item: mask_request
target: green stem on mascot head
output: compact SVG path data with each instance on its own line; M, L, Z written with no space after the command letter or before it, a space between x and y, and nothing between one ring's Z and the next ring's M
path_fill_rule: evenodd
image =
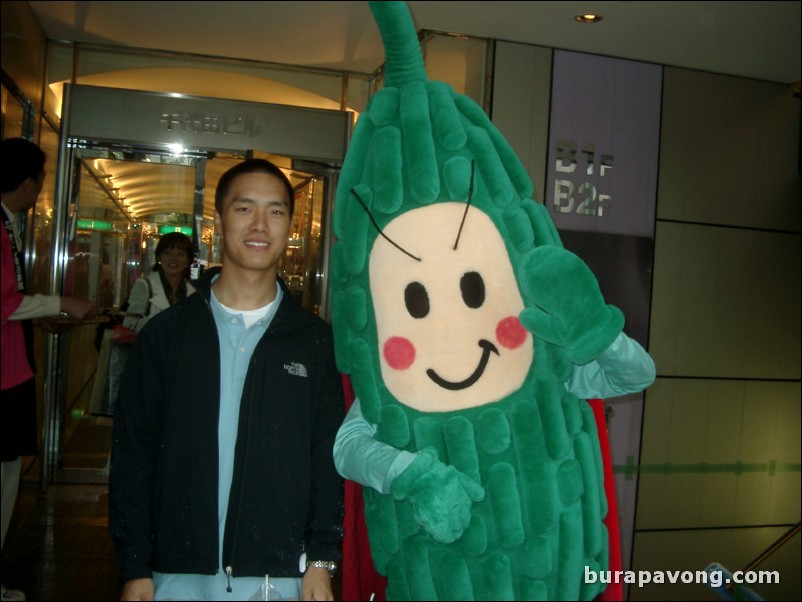
M386 67L384 85L390 87L400 87L407 83L414 81L424 81L428 79L413 20L405 1L371 1L369 4L380 32L385 49Z

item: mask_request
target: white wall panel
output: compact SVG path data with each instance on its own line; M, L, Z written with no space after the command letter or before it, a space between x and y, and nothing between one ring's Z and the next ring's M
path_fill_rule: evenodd
M638 497L637 530L725 527L794 523L799 520L800 498L800 468L802 441L800 434L800 384L795 382L687 379L661 378L650 388L645 408Z
M664 95L661 134L660 174L658 188L658 219L666 219L794 231L800 231L799 118L799 99L793 97L789 86L666 67L664 78Z
M658 222L656 240L649 350L661 375L756 378L800 378L800 237L792 234Z
M529 174L534 186L534 199L541 203L545 197L545 180L548 134L549 109L551 92L551 69L552 49L506 42L496 42L491 119L513 148Z

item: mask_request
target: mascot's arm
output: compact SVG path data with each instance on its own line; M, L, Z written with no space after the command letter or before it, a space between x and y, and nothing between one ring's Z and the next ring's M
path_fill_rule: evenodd
M655 366L653 360L641 346L622 332L608 348L588 364L575 367L566 385L567 389L580 399L598 398L603 399L634 393L644 390L654 382L656 374Z
M377 428L365 420L361 412L359 400L356 399L338 432L334 446L334 459L336 468L342 476L383 493L391 493L396 500L411 503L416 522L422 527L438 542L449 543L459 538L470 523L472 503L484 499L485 491L480 485L453 467L440 462L434 450L428 449L414 454L373 439Z
M363 486L371 488L382 494L390 494L390 487L397 476L413 463L417 454L398 449L375 439L376 427L368 422L363 415L358 397L352 405L336 436L333 452L335 465L339 473L345 478L356 482Z

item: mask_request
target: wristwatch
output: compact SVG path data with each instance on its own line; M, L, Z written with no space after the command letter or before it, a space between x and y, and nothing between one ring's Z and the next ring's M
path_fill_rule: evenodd
M319 568L323 568L327 570L332 577L335 574L338 568L337 563L333 561L319 560L315 560L311 561L306 561L306 567L308 568L312 567Z

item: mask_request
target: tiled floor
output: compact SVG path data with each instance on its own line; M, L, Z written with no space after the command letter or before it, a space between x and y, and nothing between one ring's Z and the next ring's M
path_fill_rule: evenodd
M70 433L64 456L64 468L44 493L39 490L39 462L29 465L23 477L21 488L3 551L2 566L2 580L8 587L24 591L29 600L119 600L120 590L111 540L108 532L107 505L108 496L104 473L111 439L110 419L84 417L79 426Z
M46 492L41 494L39 484L39 463L35 462L26 468L20 492L4 547L2 562L2 580L7 587L24 591L29 600L119 600L121 592L107 520L108 489L106 484L108 457L111 441L111 418L78 415L72 420L68 430L62 468L56 475L56 483L48 485ZM341 583L339 573L334 580L335 599L340 599Z

